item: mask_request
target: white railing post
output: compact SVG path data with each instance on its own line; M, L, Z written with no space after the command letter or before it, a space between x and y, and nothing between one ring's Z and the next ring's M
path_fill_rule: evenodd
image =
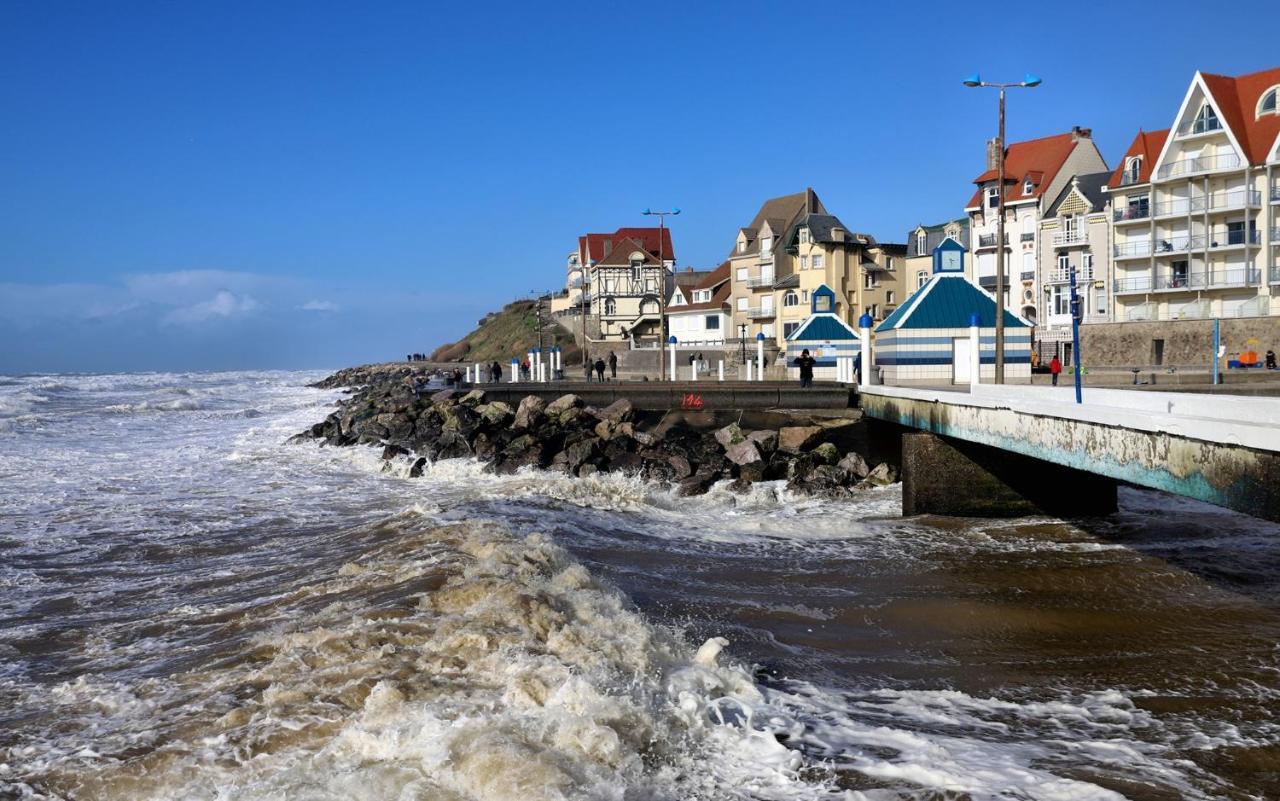
M745 364L746 368L746 381L750 382L754 380L753 377L753 367L754 363L748 359Z
M718 365L718 380L722 383L725 379L725 363L723 359L720 359Z
M509 383L515 383L519 380L520 364L519 359L515 357L512 357L510 367Z
M976 388L981 382L980 377L981 364L980 351L981 340L980 335L980 319L978 313L972 313L969 320L970 324L969 332L970 346L969 362L970 376L970 389Z
M764 365L764 340L765 338L763 333L757 333L757 349L758 381L763 381L765 372Z
M670 360L668 375L670 376L670 381L674 382L678 380L676 363L677 357L676 347L678 340L673 334L668 340Z
M871 385L871 377L873 370L873 353L871 336L871 328L873 321L869 314L864 313L859 319L860 331L860 351L861 369L858 378L860 387L866 387Z

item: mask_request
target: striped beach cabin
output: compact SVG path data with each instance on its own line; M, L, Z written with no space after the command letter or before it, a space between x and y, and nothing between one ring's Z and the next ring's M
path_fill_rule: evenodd
M815 360L814 380L822 380L852 382L853 361L861 354L861 341L857 332L835 314L835 292L824 284L813 290L811 297L811 315L794 331L786 337L786 363L788 376L793 379L799 379L799 368L792 363L806 348Z
M994 381L996 303L993 296L962 274L939 271L876 328L874 357L882 382L889 385L913 385L968 384L970 380L970 319L973 314L978 314L981 382ZM1008 383L1030 383L1031 323L1005 309L1005 378Z

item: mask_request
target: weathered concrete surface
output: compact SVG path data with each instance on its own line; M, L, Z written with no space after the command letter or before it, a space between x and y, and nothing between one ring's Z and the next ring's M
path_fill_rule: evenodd
M1154 341L1163 340L1163 366L1208 367L1212 360L1212 321L1205 319L1088 324L1080 327L1081 349L1086 367L1139 367L1154 366ZM1228 358L1236 358L1242 351L1253 350L1261 357L1267 349L1280 347L1280 317L1242 317L1221 319L1221 344L1227 348Z
M550 402L567 393L574 393L586 404L603 409L620 399L629 400L635 409L646 410L686 409L691 410L796 409L844 409L853 407L854 390L844 385L828 384L802 389L792 382L733 382L700 381L696 382L614 382L598 383L570 382L477 384L490 400L501 400L516 406L527 395L536 395Z
M991 395L872 386L859 397L865 416L965 441L975 442L1068 467L1205 501L1262 518L1280 521L1280 448L1276 447L1280 422L1280 404L1262 399L1230 399L1238 408L1269 419L1249 422L1209 417L1208 402L1224 405L1224 398L1195 399L1190 396L1159 396L1159 403L1181 403L1201 415L1164 413L1147 407L1158 399L1134 397L1140 393L1122 393L1137 409L1102 406L1082 406L1045 399L1035 388L1021 388L1031 400L1019 403L1009 388L1000 388Z
M1115 480L1014 453L960 440L948 440L928 432L913 432L902 436L903 515L932 514L971 517L1016 517L1042 513L1066 518L1108 515L1117 509L1117 484Z

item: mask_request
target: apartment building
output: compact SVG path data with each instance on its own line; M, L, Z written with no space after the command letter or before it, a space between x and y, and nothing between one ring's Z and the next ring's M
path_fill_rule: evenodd
M568 314L579 313L584 302L583 292L584 276L582 264L578 249L569 253L566 259L566 270L564 290L554 295L551 300L551 313L557 316Z
M997 235L999 198L1003 192L1005 207L1005 241L999 245L1006 257L1005 307L1018 310L1037 307L1040 288L1038 283L1040 255L1038 233L1049 204L1061 195L1075 176L1109 170L1088 129L1077 127L1066 133L1012 144L1005 151L1003 180L996 170L1000 144L995 140L988 141L987 169L973 180L977 187L965 208L970 224L969 250L973 255L966 268L967 276L989 291L994 292L998 256Z
M1109 284L1110 266L1110 207L1106 187L1112 175L1107 171L1074 175L1069 184L1049 204L1039 225L1037 275L1032 287L1023 289L1019 314L1036 325L1037 348L1044 363L1057 354L1067 366L1073 363L1071 358L1072 322L1070 302L1070 280L1074 270L1083 324L1110 322L1111 296Z
M933 250L946 239L950 238L967 249L970 238L968 216L933 225L919 224L907 234L904 261L904 269L901 275L902 293L907 297L924 286L934 272Z
M772 198L763 204L749 225L738 230L733 247L728 258L730 269L731 340L744 336L752 342L762 332L768 341L776 342L780 332L774 287L777 282L793 274L793 257L778 244L800 218L811 213L825 214L826 210L813 190L809 188L803 192Z
M668 334L676 337L680 346L698 347L724 345L727 337L730 323L729 305L730 283L730 263L726 261L713 271L698 274L699 280L690 287L676 286L667 307Z
M1139 131L1108 183L1112 212L1114 318L1119 321L1261 316L1280 312L1280 68L1234 77L1196 72L1169 129L1155 132Z
M663 295L670 292L675 255L669 228L620 228L612 234L591 233L580 236L576 263L581 273L588 303L587 336L590 340L616 342L636 338L655 339L663 334L661 311ZM568 272L573 274L572 260Z

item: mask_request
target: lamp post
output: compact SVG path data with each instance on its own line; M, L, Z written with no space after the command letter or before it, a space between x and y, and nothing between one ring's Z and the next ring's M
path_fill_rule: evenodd
M580 293L581 320L582 332L582 354L584 367L589 364L589 353L587 331L587 313L591 299L588 291L590 286L589 279L597 263L596 259L589 259L586 265L582 265L584 271Z
M678 215L682 212L678 208L668 211L655 211L647 208L641 213L646 216L659 216L659 234L658 251L661 285L658 290L659 300L659 337L660 349L659 368L660 372L659 380L664 380L662 373L665 369L666 344L665 319L665 284L666 272L663 249L664 241L665 217Z
M995 368L994 384L1004 384L1005 334L1004 316L1006 283L1005 278L1006 263L1004 238L1005 194L1004 154L1005 150L1005 101L1006 89L1015 87L1034 88L1042 83L1041 78L1027 72L1023 81L1010 83L992 83L982 81L980 75L976 73L963 80L965 87L976 88L985 87L999 89L999 106L997 182L998 214L996 244L998 255L996 278L996 290L997 310L995 324Z

